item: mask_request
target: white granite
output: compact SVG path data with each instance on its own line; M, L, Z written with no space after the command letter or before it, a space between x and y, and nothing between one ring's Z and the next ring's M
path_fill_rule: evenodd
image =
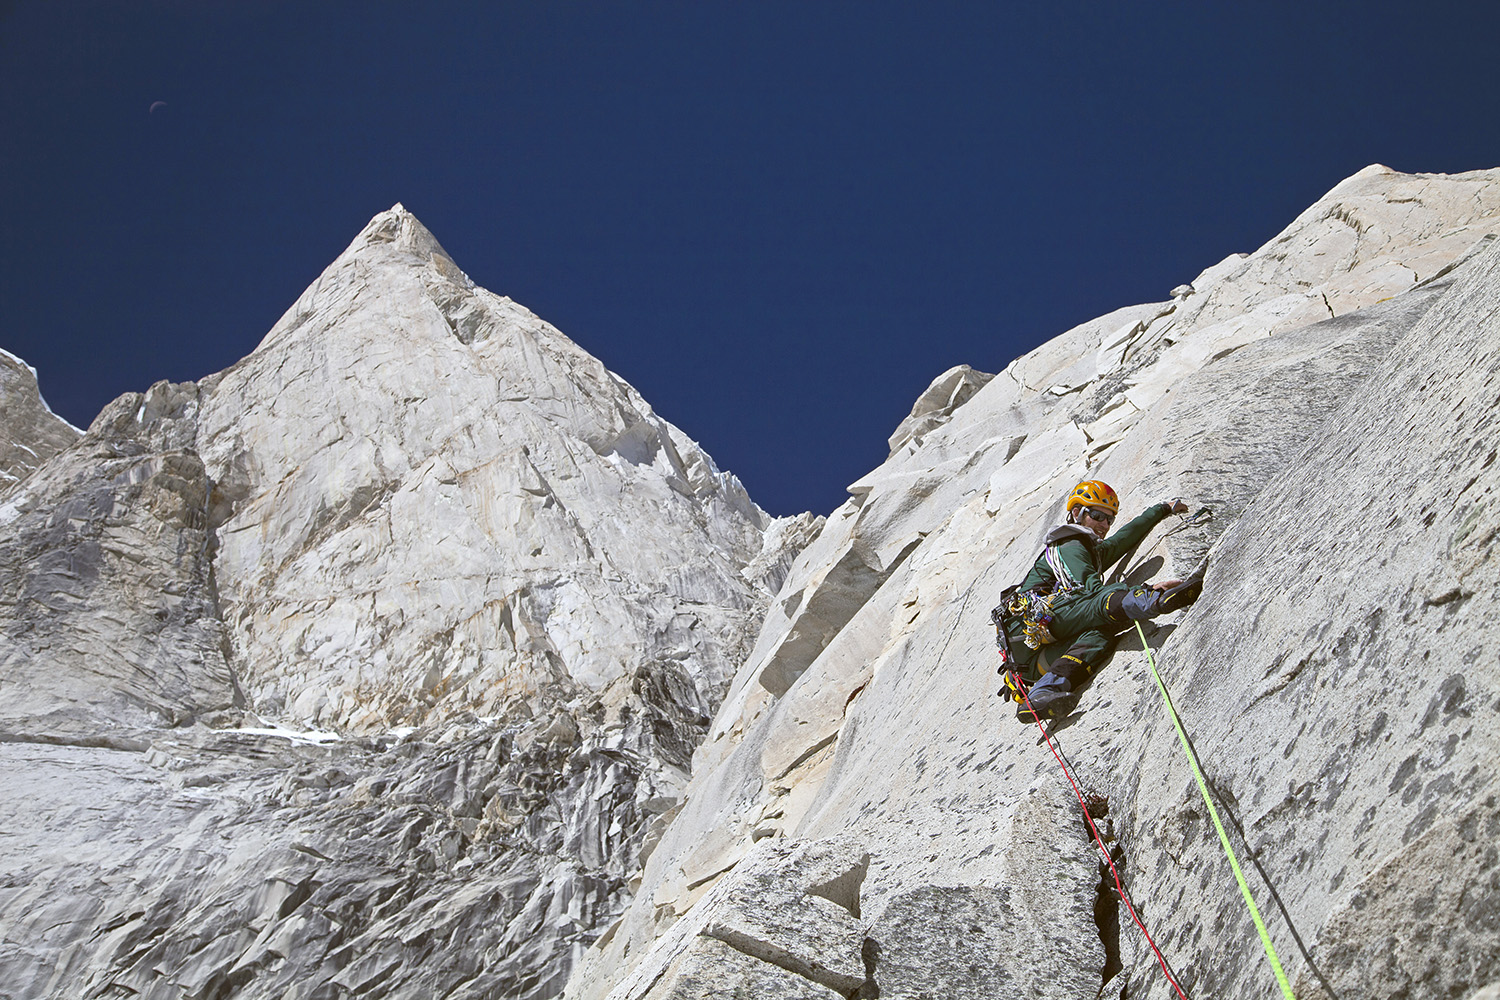
M998 699L990 609L1002 588L1021 579L1076 480L1101 477L1122 493L1125 517L1175 495L1213 512L1167 537L1164 524L1133 558L1142 573L1181 575L1213 551L1204 600L1152 637L1209 771L1250 840L1240 849L1299 997L1464 995L1500 974L1500 867L1495 851L1500 682L1494 660L1496 443L1499 439L1500 171L1411 176L1373 166L1344 181L1266 246L1208 268L1170 301L1120 310L1064 334L1013 364L864 478L798 560L696 758L686 800L650 857L632 909L571 977L569 997L602 998L762 837L859 836L872 854L860 908L871 941L898 940L919 924L935 935L944 921L914 914L908 901L981 927L1004 924L1021 903L1037 906L1016 933L1050 935L1026 954L1079 954L1064 963L1100 989L1104 963L1085 946L1109 952L1114 995L1166 997L1166 987L1128 918L1108 942L1092 919L1100 871L1079 824L1050 832L1028 856L1014 833L1026 791L1058 776L1054 759ZM1138 906L1197 996L1270 996L1276 986L1136 647L1126 641L1058 733L1088 786L1103 795ZM974 980L943 979L955 965L991 969L1000 947L986 934L954 934L948 947L904 950L870 969L878 995L1037 996L1034 985L996 971ZM1258 869L1288 907L1289 927Z

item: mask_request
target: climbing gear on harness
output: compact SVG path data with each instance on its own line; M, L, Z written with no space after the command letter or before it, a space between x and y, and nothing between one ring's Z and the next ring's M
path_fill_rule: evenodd
M1057 641L1050 628L1054 620L1053 606L1076 588L1054 583L1050 585L1020 592L1018 584L1002 592L1002 602L992 612L992 619L1000 633L996 643L1006 648L1006 622L1016 622L1021 626L1022 640L1026 647L1035 650Z
M1003 680L1002 688L998 693L1002 698L1020 703L1024 703L1025 683L1019 672L1011 669L1011 664L1018 662L1006 625L1013 619L1008 609L1010 599L1019 587L1013 586L1003 592L1001 604L992 610L991 619L996 629L996 642L1000 658L1000 665L998 670ZM1018 718L1020 713L1024 709L1018 709Z
M1068 498L1065 509L1069 514L1076 508L1082 506L1100 507L1112 515L1118 514L1120 504L1118 496L1112 488L1101 481L1093 480L1084 480L1077 485Z
M996 628L996 641L1000 658L1000 665L997 672L1002 676L1002 688L996 693L1004 699L1018 703L1017 718L1024 723L1036 721L1036 717L1026 703L1028 686L1019 669L1020 660L1015 653L1007 627L1007 623L1018 620L1010 610L1011 600L1018 588L1014 586L1002 593L1002 603L992 610L991 619Z
M1001 603L991 610L991 620L996 629L996 642L1001 658L1000 673L1005 674L1007 665L1017 659L1011 646L1007 624L1015 618L1009 610L1010 599L1019 588L1013 585L1002 593Z
M1026 691L1025 683L1015 671L1007 670L1002 666L1001 670L1003 686L1000 695L1007 700L1011 700L1020 703L1024 703Z
M1296 1000L1287 977L1280 963L1270 938L1209 792L1198 758L1189 741L1178 714L1157 668L1143 629L1137 621L1136 628L1145 652L1148 666L1176 730L1221 843L1225 851L1242 896L1246 903L1277 981L1286 1000Z
M1024 646L1034 650L1056 641L1049 628L1053 620L1052 603L1069 592L1064 588L1019 591L1019 585L1013 585L1001 593L1001 603L992 610L991 619L997 630L996 642L1006 662L1020 661L1019 657L1011 646L1010 625L1019 625Z
M1057 640L1049 630L1054 618L1052 608L1053 602L1065 594L1066 590L1056 589L1047 594L1035 590L1018 593L1008 602L1011 614L1021 622L1023 627L1023 642L1028 648L1038 649Z
M1028 702L1025 707L1040 730L1043 739L1062 769L1079 802L1088 828L1113 878L1119 897L1150 947L1164 975L1180 1000L1189 1000L1171 969L1169 964L1139 916L1124 886L1112 852L1108 849L1094 821L1094 815L1065 756L1054 742L1053 737L1037 716L1038 710Z

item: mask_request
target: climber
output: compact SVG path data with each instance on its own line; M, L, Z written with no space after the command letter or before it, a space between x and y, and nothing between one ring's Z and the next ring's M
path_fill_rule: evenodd
M1078 688L1101 665L1111 641L1134 621L1148 619L1185 607L1197 599L1202 587L1201 572L1186 580L1168 580L1149 585L1105 584L1104 573L1143 540L1150 530L1170 515L1188 511L1181 499L1155 504L1107 539L1120 507L1116 492L1100 480L1080 481L1067 499L1067 521L1046 533L1044 549L1021 584L1006 591L991 617L998 628L1008 695L1022 703L1017 717L1032 721L1016 682L1029 685L1029 703L1036 713L1047 717L1066 707Z

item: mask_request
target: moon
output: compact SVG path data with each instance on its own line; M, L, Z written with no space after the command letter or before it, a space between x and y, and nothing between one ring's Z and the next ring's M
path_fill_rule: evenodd
M166 102L158 100L152 103L149 108L148 114L153 113L159 107L166 107Z

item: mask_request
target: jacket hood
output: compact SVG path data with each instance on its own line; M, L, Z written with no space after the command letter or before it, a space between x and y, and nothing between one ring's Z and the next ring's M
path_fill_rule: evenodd
M1098 537L1090 530L1078 524L1065 523L1049 530L1044 538L1044 544L1051 545L1072 539L1082 540L1091 546L1099 541Z

